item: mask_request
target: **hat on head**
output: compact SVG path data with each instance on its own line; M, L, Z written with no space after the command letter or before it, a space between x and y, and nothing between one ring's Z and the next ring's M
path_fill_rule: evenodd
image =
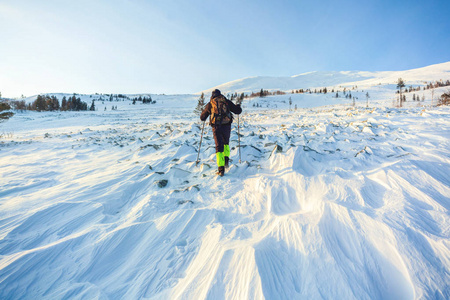
M221 94L220 90L216 89L212 92L212 97L216 97L220 95L221 95Z

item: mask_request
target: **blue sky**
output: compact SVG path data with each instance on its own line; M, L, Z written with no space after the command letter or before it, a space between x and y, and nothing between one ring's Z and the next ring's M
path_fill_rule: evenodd
M0 93L8 98L49 92L106 93L194 93L236 79L252 76L289 76L312 71L341 71L348 70L381 71L405 70L450 61L450 1L366 1L290 1L286 0L270 1L156 0L152 1L136 0L79 0L75 1L59 0L38 1L24 0L6 1L0 0Z

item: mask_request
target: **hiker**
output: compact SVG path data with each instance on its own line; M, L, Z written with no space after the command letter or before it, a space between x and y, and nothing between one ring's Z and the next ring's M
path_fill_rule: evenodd
M232 112L239 115L242 111L241 105L236 105L224 97L218 89L215 89L212 93L209 103L205 106L199 118L204 122L210 115L210 123L213 132L216 148L216 155L218 167L217 175L224 176L225 168L229 166L229 162L230 150L229 143L231 128L231 124L233 120Z

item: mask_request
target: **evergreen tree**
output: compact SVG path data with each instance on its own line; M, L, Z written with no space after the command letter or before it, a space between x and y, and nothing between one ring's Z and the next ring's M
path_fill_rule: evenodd
M442 94L440 97L437 105L439 106L446 105L450 105L450 92L449 92Z
M55 110L60 110L60 105L59 100L55 95L53 99L53 104L55 108Z
M402 96L402 88L405 87L404 80L403 82L402 78L399 78L397 83L397 87L399 90L399 96L400 102L400 106L402 106L403 99Z
M52 99L50 97L46 96L44 97L46 104L45 111L53 111L52 103Z
M67 100L65 96L62 98L61 109L62 111L66 111L67 109Z
M153 102L151 96L147 97L143 97L142 99L142 103L145 104L152 104Z
M27 109L27 106L24 100L20 100L22 101L16 101L12 104L14 104L14 108L15 110L19 110L23 112L23 111Z
M0 122L5 121L14 115L14 113L9 111L7 111L11 109L11 107L8 103L4 102L0 102ZM0 97L1 99L1 94ZM7 112L4 112L5 111Z
M37 111L45 111L46 109L47 104L44 96L38 95L37 99L35 100L33 104L33 108Z
M197 106L196 107L194 111L195 114L198 115L202 113L200 112L202 112L205 105L205 98L204 93L202 93L198 100Z
M237 104L240 105L241 105L243 101L245 96L244 93L240 93L242 94L237 98Z
M92 100L91 106L90 107L90 111L95 111L96 110L95 107L95 100Z
M72 97L69 97L67 103L67 111L72 111L73 109L74 104L73 103Z
M47 108L46 110L51 111L56 111L60 110L60 106L58 98L55 96L50 96L52 97L46 96L45 95Z

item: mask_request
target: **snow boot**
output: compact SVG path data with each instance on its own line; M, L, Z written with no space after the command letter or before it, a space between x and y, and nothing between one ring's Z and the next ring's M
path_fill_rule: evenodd
M217 172L215 173L220 176L224 176L225 168L226 167L222 166L220 167L219 167Z
M224 175L225 167L225 157L223 152L217 152L216 154L217 160L218 170L216 174L220 175L218 176L222 176Z
M225 162L225 166L228 170L229 164L230 148L228 144L225 144L224 147L224 156Z

